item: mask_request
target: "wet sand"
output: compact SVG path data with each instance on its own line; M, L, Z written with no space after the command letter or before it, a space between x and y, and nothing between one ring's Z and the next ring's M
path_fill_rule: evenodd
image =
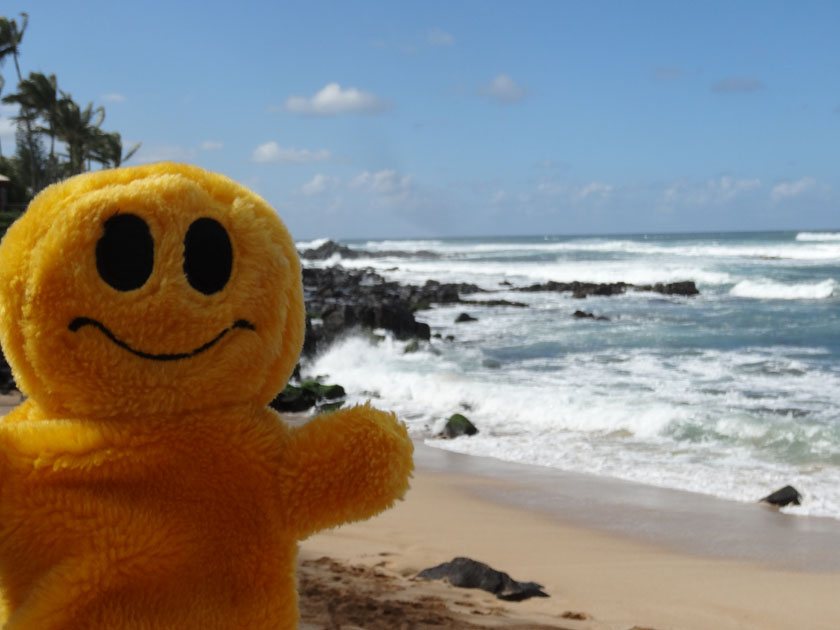
M835 630L840 624L840 563L837 556L840 522L787 515L759 505L745 505L689 494L446 453L420 445L417 454L418 471L407 499L380 517L318 534L301 544L302 576L313 569L309 563L328 556L314 580L326 583L346 571L359 571L359 578L346 582L345 594L368 583L388 585L378 596L373 585L364 597L406 609L405 625L379 625L386 614L372 604L369 616L346 614L335 592L322 600L321 616L311 614L318 606L319 597L302 589L304 628L426 628L499 627L619 629L654 628L778 630L796 628ZM417 571L465 555L509 573L514 579L541 583L551 598L505 603L486 593L413 578ZM414 619L408 611L425 601L431 615L441 604L450 616L436 624ZM333 601L332 618L322 608ZM366 581L364 570L381 575Z

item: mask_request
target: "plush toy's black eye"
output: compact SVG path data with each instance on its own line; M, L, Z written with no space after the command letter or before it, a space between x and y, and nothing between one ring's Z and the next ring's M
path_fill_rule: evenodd
M224 227L216 220L209 218L199 218L191 224L184 239L184 260L183 269L188 281L193 288L202 293L210 295L223 289L231 276L233 252L230 239Z
M96 245L96 258L97 270L101 278L112 287L120 291L128 291L142 287L151 275L154 262L154 244L148 224L140 217L132 214L117 214L105 221L103 234Z

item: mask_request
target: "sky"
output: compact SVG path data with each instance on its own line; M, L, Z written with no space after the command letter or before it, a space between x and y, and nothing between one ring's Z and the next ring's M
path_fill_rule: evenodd
M278 212L296 238L419 238L457 236L636 233L840 228L840 2L467 1L379 2L207 2L199 3L5 0L4 15L30 14L20 56L21 70L56 74L60 88L81 102L105 106L104 130L120 132L127 147L140 140L143 146L129 164L168 160L189 162L225 174L260 193ZM0 138L4 152L14 144L10 106L0 106ZM10 61L1 68L8 93L15 88L14 66Z

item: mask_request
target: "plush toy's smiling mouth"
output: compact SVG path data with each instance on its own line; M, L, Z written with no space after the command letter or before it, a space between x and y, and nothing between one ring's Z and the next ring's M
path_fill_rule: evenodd
M159 361L168 361L184 359L193 357L208 349L214 345L233 329L255 330L255 326L250 322L244 319L236 320L232 326L223 330L211 340L190 352L170 354L153 354L134 349L115 335L104 325L95 319L84 317L77 317L71 321L67 328L74 333L84 326L90 325L100 330L112 342L139 357Z

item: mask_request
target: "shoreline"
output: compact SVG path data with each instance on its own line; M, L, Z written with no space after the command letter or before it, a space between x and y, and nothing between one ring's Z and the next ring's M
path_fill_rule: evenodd
M697 556L753 562L778 568L806 572L840 572L840 519L785 513L774 507L757 502L745 503L704 494L650 485L608 477L513 462L444 450L415 440L415 465L425 471L458 477L485 479L488 483L469 488L469 493L479 499L544 515L562 523L657 546L666 550Z
M721 499L717 511L700 518L710 503L705 501L693 510L685 509L693 494L674 504L669 502L675 492L635 488L629 499L645 494L649 500L637 510L629 506L629 500L600 480L581 480L579 476L532 471L524 477L504 478L511 470L507 463L444 452L419 443L416 453L417 471L406 500L373 519L316 534L301 544L301 564L325 556L360 573L364 567L407 583L401 597L427 597L429 589L449 602L449 609L459 612L458 604L469 593L479 616L496 607L494 627L584 628L594 630L624 630L638 628L705 630L709 628L771 630L799 627L815 630L833 630L840 616L840 567L833 547L821 548L831 559L817 568L812 564L787 560L756 553L751 547L710 550L703 539L718 540L721 532L740 520L742 527L736 537L781 542L785 531L790 543L802 537L812 540L815 554L826 536L840 536L840 523L828 533L793 526L800 519L757 506L742 506L756 515L745 517L746 510L735 509L732 517L713 527L709 524L721 515L720 508L739 507ZM458 556L467 556L510 574L514 579L541 583L550 596L517 603L500 602L487 593L412 578L419 571ZM534 493L548 490L553 498L578 499L583 491L606 490L605 495L582 507L567 503L551 509L534 503ZM678 536L702 541L682 550L662 532L674 527L688 529ZM645 518L662 521L662 527L632 528ZM576 622L564 614L581 612L586 618ZM523 465L514 465L518 473L528 473ZM615 522L598 521L609 513Z

